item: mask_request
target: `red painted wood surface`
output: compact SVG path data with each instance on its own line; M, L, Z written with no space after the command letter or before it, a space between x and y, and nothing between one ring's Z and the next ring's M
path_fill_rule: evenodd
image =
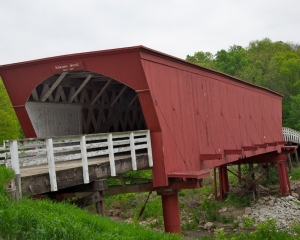
M281 146L270 144L264 148L259 148L255 151L251 146L261 146L266 143L283 142L282 135L281 95L263 88L244 82L229 76L141 46L136 47L77 54L49 58L21 63L0 66L0 73L10 97L26 137L32 137L36 136L24 106L34 88L43 81L54 74L53 66L61 66L72 63L80 63L78 67L87 71L99 73L114 79L136 90L143 112L147 126L151 130L152 146L154 161L153 173L155 186L163 186L168 185L167 173L199 171L239 160L239 154L224 155L224 150L244 149L248 147L247 151L243 151L243 157L252 157L260 154L277 151L281 153ZM206 161L201 161L200 156L204 154L222 154L222 159Z

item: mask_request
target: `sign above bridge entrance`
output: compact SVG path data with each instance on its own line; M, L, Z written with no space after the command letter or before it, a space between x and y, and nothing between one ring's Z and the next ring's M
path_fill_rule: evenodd
M52 68L55 73L66 72L66 71L70 72L68 71L80 70L84 69L84 65L82 61L78 61L80 62L65 63L57 65L52 65Z

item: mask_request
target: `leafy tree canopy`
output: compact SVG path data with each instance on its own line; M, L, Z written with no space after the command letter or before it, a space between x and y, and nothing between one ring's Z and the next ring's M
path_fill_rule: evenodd
M19 138L21 130L20 131L20 126L15 113L12 107L11 108L11 103L3 83L1 77L0 80L0 145L2 145L3 141L4 140L11 139L15 139Z

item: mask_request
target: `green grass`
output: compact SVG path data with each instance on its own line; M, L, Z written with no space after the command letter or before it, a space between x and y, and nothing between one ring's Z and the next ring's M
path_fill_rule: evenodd
M218 231L213 235L215 236L204 237L200 239L205 240L211 239L220 240L251 240L253 239L258 240L289 240L296 239L296 240L300 239L299 232L300 234L300 224L296 222L292 224L290 233L285 230L279 230L277 229L275 220L268 220L266 221L258 224L255 230L251 232L244 230L234 234L227 234L223 231Z
M4 165L0 165L0 187L2 187L11 180L14 176L14 171L10 169L6 169L6 168Z
M291 173L288 175L292 178L290 179L296 181L296 180L300 180L300 168L293 168L292 173Z
M136 224L117 223L107 218L102 217L98 215L93 215L79 209L74 206L67 203L55 203L48 200L35 200L24 198L17 202L11 201L8 195L4 191L0 191L0 239L65 239L78 239L82 240L89 239L181 239L181 236L154 232ZM0 188L1 187L14 175L11 171L0 166Z
M117 223L109 219L94 215L89 214L66 203L54 203L49 200L37 200L23 199L18 202L11 202L7 196L0 195L0 236L5 239L180 239L180 236L169 235L155 232L146 229L138 225L133 224Z

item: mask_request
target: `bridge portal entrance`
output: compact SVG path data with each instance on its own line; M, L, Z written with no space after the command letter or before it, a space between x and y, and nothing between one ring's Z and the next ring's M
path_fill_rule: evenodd
M61 136L72 135L111 132L118 132L140 130L146 129L145 119L136 93L133 89L113 79L98 73L86 71L74 71L72 72L64 72L55 74L46 79L37 86L32 92L25 105L27 111L36 133L37 137Z

